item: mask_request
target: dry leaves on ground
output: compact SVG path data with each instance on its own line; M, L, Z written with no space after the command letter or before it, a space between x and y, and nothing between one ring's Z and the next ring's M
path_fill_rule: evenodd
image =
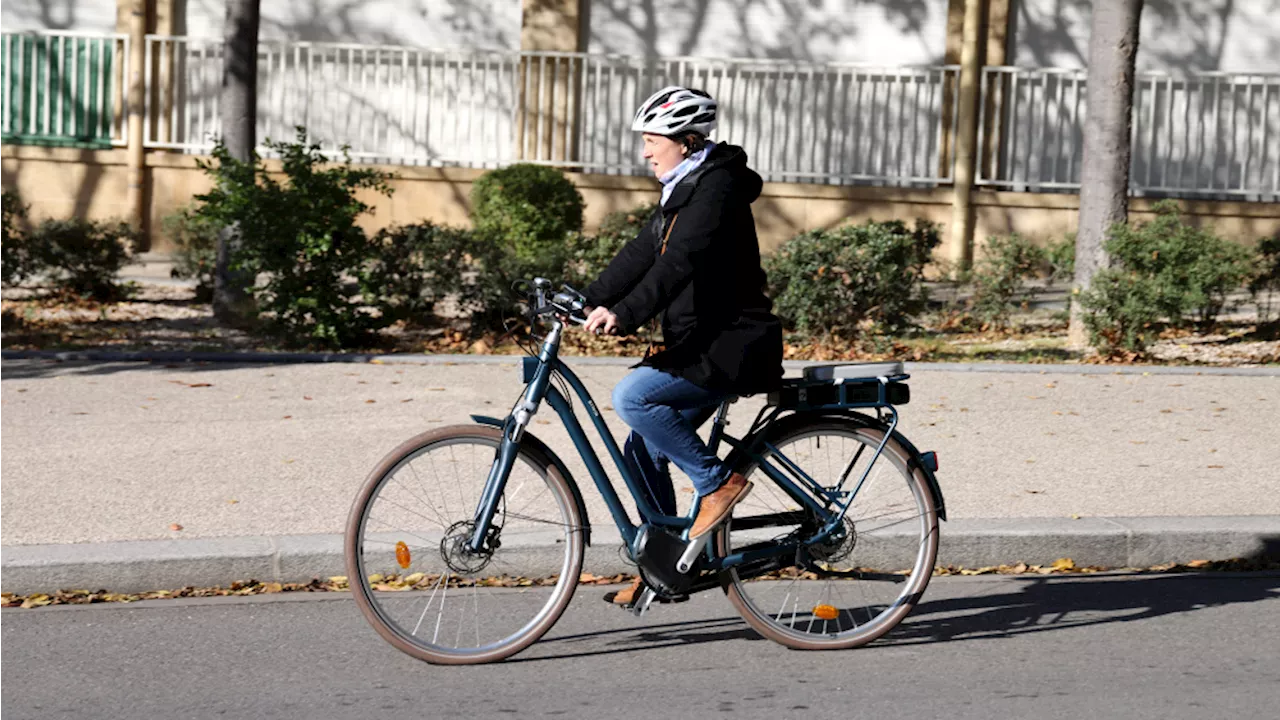
M240 596L292 592L341 592L349 590L348 577L334 576L325 579L315 578L306 583L261 582L254 580L233 583L227 587L186 587L176 590L163 590L135 593L113 593L106 590L91 591L79 589L21 595L7 592L0 595L0 608L33 608L54 605L103 603L190 597ZM1169 563L1142 568L1133 567L1113 568L1098 566L1078 566L1071 558L1061 558L1047 565L1021 563L970 568L959 566L939 566L934 569L933 576L1024 575L1065 575L1110 572L1180 573L1195 572L1251 572L1280 570L1280 558L1238 558L1218 561L1195 560L1184 563ZM430 590L440 583L440 574L411 573L403 576L374 574L369 577L370 584L378 591ZM447 581L448 587L498 587L513 588L554 585L559 579L555 575L541 578L513 577L508 576L468 579L451 576ZM578 583L588 585L613 585L631 582L635 575L621 574L600 576L582 572ZM761 579L819 579L815 573L791 568L765 575ZM887 572L857 567L859 572L869 575L907 575L910 571L902 570Z

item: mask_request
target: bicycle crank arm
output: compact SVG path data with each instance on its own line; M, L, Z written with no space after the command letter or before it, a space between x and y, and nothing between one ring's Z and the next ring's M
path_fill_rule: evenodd
M643 590L641 596L636 600L631 609L632 614L637 617L641 617L648 609L653 601L656 597L656 593L653 589L646 586Z
M711 537L712 533L708 532L701 536L690 541L682 554L676 564L677 571L682 574L687 574L690 570Z

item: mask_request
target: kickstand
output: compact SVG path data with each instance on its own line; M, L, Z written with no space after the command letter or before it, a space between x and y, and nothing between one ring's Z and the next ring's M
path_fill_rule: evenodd
M632 614L637 617L641 617L648 609L656 594L653 589L645 586L640 596L633 605L631 609Z

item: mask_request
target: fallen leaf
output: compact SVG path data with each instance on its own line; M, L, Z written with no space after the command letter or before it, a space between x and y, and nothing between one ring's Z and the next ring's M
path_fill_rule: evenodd
M413 398L409 398L407 399L403 399L399 402L404 403L412 402L413 400Z
M302 400L309 401L313 399L311 396L303 396Z
M283 591L282 583L274 582L263 583L263 592L268 593L279 593Z
M1207 467L1210 469L1222 469L1225 467L1222 465L1208 465Z
M1075 562L1070 558L1060 558L1052 563L1051 567L1055 570L1061 571L1075 569Z
M281 419L292 419L293 416L291 415L286 415Z
M181 524L175 523L171 523L169 527L171 531L181 531L185 528Z
M426 390L432 392L444 391L447 389L443 387L430 387Z
M376 400L372 399L367 399L365 402L365 404L372 404L376 403Z
M239 503L238 499L232 499L227 500L228 505L229 504L237 504Z

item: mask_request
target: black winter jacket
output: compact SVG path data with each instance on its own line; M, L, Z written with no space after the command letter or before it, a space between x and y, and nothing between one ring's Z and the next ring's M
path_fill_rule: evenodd
M761 262L751 203L760 196L762 178L746 166L747 155L739 146L717 145L700 166L679 182L665 205L656 211L640 234L625 246L584 294L592 306L608 306L617 315L620 334L632 334L661 312L664 348L641 363L685 378L702 387L734 394L765 392L778 386L782 373L782 334L780 321L771 313L772 304L765 293L766 278Z

